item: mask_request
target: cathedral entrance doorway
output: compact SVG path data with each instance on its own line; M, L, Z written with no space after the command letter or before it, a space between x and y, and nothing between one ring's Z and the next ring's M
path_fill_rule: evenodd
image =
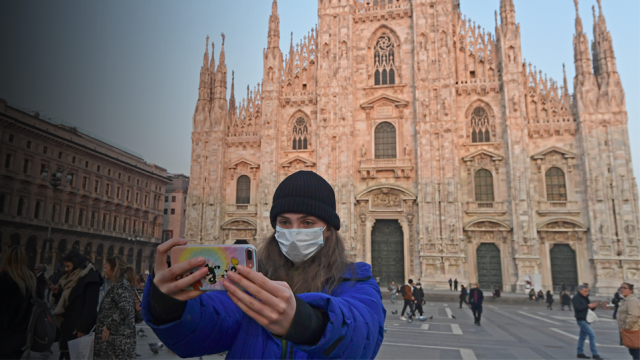
M554 293L560 293L563 282L568 290L573 285L578 285L578 280L576 256L576 252L567 244L555 244L550 251L551 268L553 288Z
M404 284L405 280L404 247L404 234L400 223L396 220L376 220L371 233L371 249L372 269L373 277L378 280L381 286L386 287L392 280L397 284Z
M481 243L476 251L478 281L480 288L486 290L493 290L497 287L503 288L502 271L500 250L494 243Z

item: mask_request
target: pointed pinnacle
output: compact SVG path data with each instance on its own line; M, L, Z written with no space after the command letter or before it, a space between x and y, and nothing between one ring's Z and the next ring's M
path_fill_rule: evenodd
M574 0L575 8L576 8L576 12L579 13L579 4L578 0Z

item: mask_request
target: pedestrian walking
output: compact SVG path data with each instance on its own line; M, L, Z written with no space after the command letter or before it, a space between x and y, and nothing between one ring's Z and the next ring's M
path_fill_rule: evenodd
M48 287L47 280L45 276L45 267L42 265L36 265L34 269L34 273L36 278L36 296L41 300L45 301L45 292Z
M394 281L392 281L388 287L388 291L390 292L390 298L392 303L393 303L396 295L396 286Z
M569 311L572 311L571 304L571 298L568 292L569 291L564 291L562 295L561 296L561 310L564 311L564 307L568 305Z
M458 282L457 277L454 281L454 291L458 291Z
M451 277L448 281L450 289L450 291L453 291L453 283Z
M554 303L553 295L550 290L547 290L546 297L547 308L550 310L554 310L552 308L553 301Z
M411 313L415 312L414 311L414 307L413 286L413 280L409 279L408 283L404 287L402 292L404 303L401 314L400 320L408 320L405 316L405 312L408 307Z
M134 270L120 254L107 259L103 266L106 279L112 284L100 305L97 317L95 336L94 358L107 360L114 359L135 359L136 338L135 329L135 300L134 289L136 278Z
M462 307L463 302L468 305L470 305L469 304L467 300L468 292L464 285L461 285L461 289L459 297L460 301L459 306L459 308L463 308Z
M483 309L482 310L483 298L483 292L479 288L479 284L475 283L469 293L469 304L471 308L474 318L474 324L481 327L481 316Z
M208 273L205 267L188 276L176 281L176 275L204 265L204 259L195 258L185 262L173 263L171 269L166 266L167 255L173 247L186 244L188 240L172 239L158 246L153 277L148 279L142 300L143 316L150 328L169 349L181 357L195 357L228 351L227 359L305 359L309 358L374 359L383 341L385 312L379 287L372 275L370 264L350 262L340 234L340 219L336 211L335 193L331 185L313 171L298 171L285 178L276 189L270 211L271 224L277 231L262 241L257 255L260 273L241 265L237 267L237 272L229 272L222 283L226 291L181 291L202 278Z
M413 294L415 307L414 314L416 310L419 314L421 319L422 318L424 313L423 308L424 303L425 305L424 297L425 297L423 289L421 288L421 284L422 283L418 282L415 287L413 291Z
M584 343L588 335L589 338L591 351L593 359L597 360L602 359L599 355L596 346L596 336L587 319L588 311L597 309L598 303L590 303L589 296L589 288L584 284L578 286L578 293L572 298L572 302L577 323L580 329L577 350L577 358L589 359L589 357L584 354Z
M71 250L62 259L66 273L59 281L57 285L49 285L57 304L53 313L59 332L59 339L60 359L69 359L68 341L87 335L96 323L98 301L100 288L103 282L101 275L86 258L75 250Z
M27 336L27 329L30 319L33 305L31 300L36 296L36 278L27 265L27 255L20 246L12 246L4 256L3 266L4 270L0 274L0 308L2 312L0 319L0 359L20 359L24 352L23 348L26 344Z
M621 344L627 347L633 360L640 360L640 302L634 292L634 285L629 283L623 283L620 288L620 292L622 297L620 304L620 309L618 317L618 323L621 335Z
M614 296L611 302L614 306L614 310L613 317L611 318L616 319L617 317L617 315L619 307L620 301L621 301L623 297L621 295L620 289L618 289L614 295Z
M531 301L535 299L536 299L536 294L534 289L532 287L529 292L529 300Z

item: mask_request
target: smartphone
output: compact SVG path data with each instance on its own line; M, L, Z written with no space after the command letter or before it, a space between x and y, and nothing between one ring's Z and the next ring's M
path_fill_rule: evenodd
M242 265L257 271L257 249L252 245L243 244L241 245L195 245L179 246L172 248L170 253L172 266L196 257L203 257L205 261L204 267L208 268L208 273L201 279L192 285L182 290L217 291L226 291L222 284L222 280L227 278L227 272L236 271L237 266ZM190 270L178 276L176 280L191 275L202 267L198 267Z

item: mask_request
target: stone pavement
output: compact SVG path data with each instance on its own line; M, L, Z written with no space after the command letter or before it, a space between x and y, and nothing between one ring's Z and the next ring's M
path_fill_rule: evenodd
M383 302L387 311L386 325L387 331L377 359L452 359L473 360L514 359L575 359L578 331L573 313L567 310L561 311L559 306L554 306L552 311L540 306L507 305L500 303L485 303L481 327L474 326L472 313L466 306L459 310L457 302L428 302L424 307L426 317L433 316L431 320L425 322L415 321L411 323L399 320L400 314L392 314L392 311L400 311L403 303L396 301L393 305L386 296ZM599 353L606 359L630 359L627 349L619 345L617 322L611 319L612 311L599 307L596 312L601 319L592 325L596 333ZM137 352L142 356L137 359L178 359L178 356L171 352L165 347L155 354L150 351L148 342L160 342L147 325L136 326L145 330L146 337L138 339ZM48 357L33 356L32 359L42 359L55 360L59 354ZM219 355L208 355L202 359L224 359ZM590 355L588 343L584 345L586 353Z

